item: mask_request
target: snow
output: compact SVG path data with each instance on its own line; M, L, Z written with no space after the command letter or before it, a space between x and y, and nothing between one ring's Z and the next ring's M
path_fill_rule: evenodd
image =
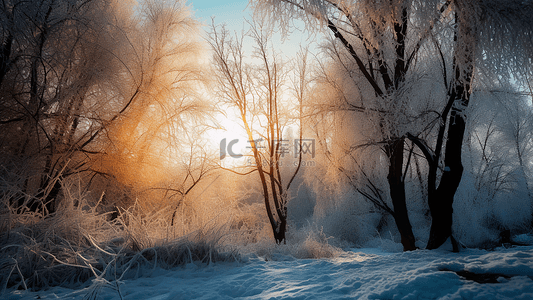
M533 245L506 249L502 247L493 251L466 249L459 253L440 250L420 250L409 252L388 252L379 248L347 249L334 258L320 259L298 259L280 254L267 259L251 255L240 262L203 265L192 264L171 270L147 270L141 278L125 280L119 283L120 295L114 288L103 287L95 299L124 299L168 300L173 299L533 299ZM75 290L57 287L41 292L11 291L5 299L81 299L91 293L91 286ZM480 283L462 278L454 272L464 270L475 273L486 273L501 274L496 283Z

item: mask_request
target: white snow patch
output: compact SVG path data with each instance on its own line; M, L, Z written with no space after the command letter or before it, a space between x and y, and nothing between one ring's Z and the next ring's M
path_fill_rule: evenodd
M120 283L120 293L124 299L147 299L154 300L187 299L385 299L533 299L533 246L523 246L510 249L500 248L493 252L467 249L460 253L455 253L439 250L434 251L420 250L409 252L388 252L382 248L349 249L332 258L320 259L265 260L259 257L250 257L243 263L218 263L207 266L189 266L166 271L162 270L145 277L133 280L125 280ZM3 296L3 299L81 299L90 291L88 287L75 290L58 287L39 292L13 291ZM483 284L463 279L454 272L463 270L476 273L492 273L505 275L498 279L499 283ZM99 299L120 299L118 291L105 287L100 290ZM504 276L511 276L508 280Z

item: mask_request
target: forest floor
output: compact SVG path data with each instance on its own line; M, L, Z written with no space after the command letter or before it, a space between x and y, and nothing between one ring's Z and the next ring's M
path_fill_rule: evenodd
M332 258L314 259L297 259L283 254L272 254L268 258L250 255L237 262L220 262L209 264L190 264L170 270L146 268L135 277L117 282L99 282L95 280L75 289L56 287L43 291L9 291L4 299L146 299L155 300L178 299L403 299L533 299L533 246L501 247L492 250L464 249L459 253L441 250L402 252L388 251L383 248L360 248L344 249Z

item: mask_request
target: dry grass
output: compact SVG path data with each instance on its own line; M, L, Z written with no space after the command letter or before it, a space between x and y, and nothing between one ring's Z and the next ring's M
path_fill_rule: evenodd
M102 197L93 204L87 203L88 196L81 192L77 185L63 186L61 202L56 212L45 217L31 212L17 209L10 204L10 193L5 193L1 200L0 217L0 295L16 289L39 290L54 286L77 287L84 283L89 285L85 299L97 299L102 289L114 289L121 298L119 281L126 279L148 276L158 268L168 269L192 263L208 265L215 262L239 260L242 255L254 253L267 259L280 254L300 258L315 258L335 256L339 250L329 245L328 239L320 230L308 228L300 231L289 231L288 244L279 246L275 244L261 203L252 201L245 194L236 195L233 188L218 188L206 193L200 191L193 197L183 200L181 205L163 202L156 208L150 208L135 201L129 208L116 211L105 211ZM118 205L114 203L106 203L107 210Z
M138 211L136 207L121 212L116 219L111 220L109 213L99 213L96 208L88 205L81 199L74 199L67 194L57 212L44 218L30 212L20 212L9 205L8 199L1 199L4 206L1 217L2 223L0 234L0 295L9 290L18 289L37 290L54 286L75 286L93 279L88 298L92 300L102 287L112 288L120 292L117 280L142 276L156 268L170 268L194 262L209 263L220 261L237 260L237 253L224 244L224 238L227 234L228 226L218 226L213 222L200 227L190 224L188 228L177 228L178 225L171 226L168 216L169 208L161 211L149 212Z

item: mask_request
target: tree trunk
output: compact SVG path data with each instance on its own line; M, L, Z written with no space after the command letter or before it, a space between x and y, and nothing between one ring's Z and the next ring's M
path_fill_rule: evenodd
M433 172L430 178L432 187L428 190L428 203L432 217L429 240L426 248L430 250L440 247L450 237L455 251L459 251L452 235L453 209L454 196L460 183L463 171L462 159L462 147L466 124L465 110L469 105L474 64L475 45L472 43L474 30L466 20L465 13L456 3L455 19L457 28L454 37L455 48L453 61L454 79L446 109L450 111L444 157L444 169L438 187L436 188L436 172L439 162L439 157L443 140L446 122L442 123L437 143L440 144L435 151L437 156L433 162ZM447 112L441 117L446 118Z
M400 19L394 23L394 31L396 39L396 44L395 48L396 58L394 64L394 72L391 77L390 71L385 62L385 55L377 49L374 49L378 65L378 70L385 88L385 93L380 87L377 80L372 76L374 69L366 67L353 46L331 20L327 18L327 26L339 40L354 59L359 69L365 78L372 87L376 95L383 98L389 93L400 88L401 83L404 82L407 71L405 52L406 48L406 41L408 22L408 11L407 7L403 7ZM393 215L396 224L401 236L401 241L405 251L416 250L415 239L409 219L406 205L405 186L403 175L404 138L396 138L383 147L389 159L388 181L390 193L394 211Z
M403 176L403 164L404 138L392 141L386 147L386 151L389 158L389 170L387 178L389 185L391 198L394 210L393 216L397 227L401 236L401 242L405 251L416 250L415 239L409 219L408 212L406 204L405 187Z
M56 212L58 204L57 199L61 190L61 183L59 179L51 179L55 182L46 182L46 184L53 186L42 186L40 191L35 197L35 198L28 207L29 211L39 213L43 216L46 216Z
M466 127L466 118L463 111L468 105L470 96L469 86L457 80L455 89L452 93L451 97L455 99L454 104L451 108L445 151L444 170L437 189L429 189L428 194L428 203L432 218L432 223L428 243L426 248L430 250L438 248L450 237L454 243L452 235L453 207L454 196L461 181L463 171L462 158L461 160L464 134ZM438 160L434 163L438 164Z
M7 37L0 48L0 86L1 86L5 77L9 70L10 61L11 55L11 51L14 38L10 31Z

